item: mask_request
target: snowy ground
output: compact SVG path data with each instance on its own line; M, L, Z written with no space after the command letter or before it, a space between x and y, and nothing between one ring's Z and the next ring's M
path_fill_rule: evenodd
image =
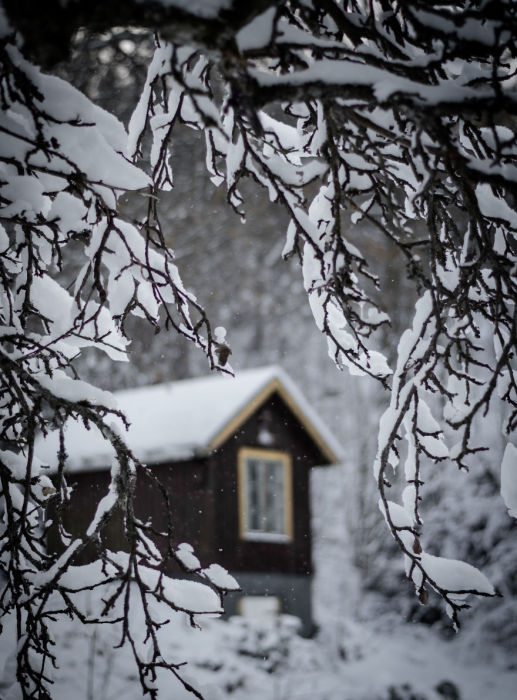
M193 629L179 616L166 631L166 647L172 658L189 662L184 674L203 694L207 700L219 700L230 697L236 700L395 700L514 700L517 688L517 670L507 670L487 652L483 659L471 659L460 636L449 642L438 639L432 631L417 625L386 626L345 622L342 626L341 654L321 639L308 640L298 637L293 630L293 620L287 617L267 625L235 618L229 621L205 620L202 630ZM107 628L86 631L62 622L59 630L60 670L55 673L55 700L132 700L143 697L127 649L114 650L117 639L113 629ZM169 675L159 680L160 698L179 700L194 697L182 689ZM0 653L4 659L9 656L6 631L0 639ZM10 697L4 690L2 698Z
M517 696L517 663L511 655L483 639L483 625L467 626L450 640L441 639L435 631L421 625L403 623L399 615L385 612L375 621L357 622L357 610L366 609L372 619L374 607L366 601L360 602L358 574L346 555L349 550L341 510L322 498L322 488L315 488L321 502L316 510L326 516L315 519L315 551L314 610L321 631L315 639L303 639L295 633L296 620L284 616L269 624L235 618L227 622L217 619L197 619L203 629L192 629L184 615L179 614L160 631L166 660L188 663L180 669L185 678L209 700L514 700ZM92 628L61 620L55 629L60 667L54 674L53 700L140 700L142 696L135 666L128 648L114 649L120 640L120 631L109 625ZM19 695L8 690L13 671L15 641L11 621L7 621L0 639L0 700L19 700ZM169 674L158 680L159 700L192 700L192 696ZM324 492L339 500L342 494L330 470L326 470ZM141 630L137 614L133 613L133 627ZM97 607L92 598L80 607Z

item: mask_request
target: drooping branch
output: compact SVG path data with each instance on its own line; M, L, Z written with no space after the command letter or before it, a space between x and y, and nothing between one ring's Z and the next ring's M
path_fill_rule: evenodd
M2 616L13 613L16 623L16 679L24 698L51 698L50 668L58 663L53 650L52 627L56 617L67 615L89 624L121 625L121 642L130 645L144 691L156 698L156 669L167 669L181 681L180 662L163 656L157 632L174 610L186 613L193 623L196 615L220 611L224 588L200 563L187 569L200 580L172 583L164 570L170 558L183 565L183 557L174 549L171 532L157 533L135 515L134 502L137 473L144 479L146 471L127 447L123 436L128 423L114 404L113 397L77 378L71 361L85 348L97 349L116 361L127 360L124 321L131 314L143 316L157 328L161 322L160 307L164 308L165 322L204 350L212 367L221 366L217 343L212 337L211 326L201 306L183 284L179 272L154 220L146 225L125 220L117 209L120 194L150 189L153 181L126 158L127 133L120 123L62 80L41 73L21 55L14 43L4 42L0 48L0 93L4 108L0 121L2 135L0 154L0 242L2 254L0 300L0 494L3 519L0 531L0 566L5 577L0 594ZM62 514L70 495L67 483L67 426L75 422L98 431L114 450L110 482L84 532L67 533ZM102 545L101 534L109 522L120 517L125 537L123 552L113 552ZM103 608L85 614L83 592L102 590ZM141 612L146 635L143 643L128 610ZM97 561L85 565L80 558L88 551L97 552ZM182 589L196 586L191 605L186 604ZM54 446L42 460L42 443L57 438ZM74 263L78 267L72 283L67 286ZM229 577L226 584L233 589L238 585ZM153 542L159 539L166 558ZM50 535L56 551L48 549Z
M317 326L327 338L329 353L339 366L376 377L387 386L391 371L375 344L376 331L389 320L390 309L382 302L377 262L350 240L348 226L365 218L403 254L420 294L413 326L400 339L397 364L391 384L391 403L381 425L376 472L385 519L410 564L407 571L424 601L426 585L443 597L455 624L468 592L492 596L495 591L480 573L459 562L441 562L423 550L420 502L424 495L424 463L450 459L463 469L485 446L474 443L475 423L482 409L486 411L498 386L512 413L503 427L508 440L511 436L516 397L513 359L517 340L513 320L517 287L514 273L516 218L510 205L516 193L513 75L517 51L513 35L504 29L515 24L515 7L510 3L491 4L486 13L461 2L455 11L431 4L385 2L364 6L359 3L284 3L263 13L237 35L235 45L223 55L159 48L159 69L148 84L153 91L157 77L170 88L169 99L148 103L164 164L166 140L159 130L167 123L170 139L176 119L206 133L208 167L214 184L226 183L229 203L240 212L244 205L238 182L247 174L268 190L270 198L283 204L291 215L284 255L298 254L302 260L304 281ZM399 441L406 443L404 504L400 507L387 498L388 472L400 459ZM478 339L490 327L498 340L495 354ZM424 16L439 28L432 40L420 31ZM445 407L446 425L435 419L439 396ZM452 428L458 444L449 449L442 436ZM214 72L220 82L214 90Z

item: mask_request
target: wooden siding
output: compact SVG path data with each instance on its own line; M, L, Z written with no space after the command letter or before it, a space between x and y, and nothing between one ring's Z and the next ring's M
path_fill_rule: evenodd
M67 475L67 485L72 488L70 499L64 506L62 510L62 520L64 529L74 537L84 536L88 527L92 520L97 506L102 497L107 493L110 481L110 471L97 471ZM126 541L119 512L115 511L110 523L104 529L101 535L102 545L113 550L123 550L127 548ZM84 564L95 560L98 556L95 546L91 545L74 557L74 564ZM52 553L60 553L63 548L58 539L56 530L53 526L48 535L47 546ZM54 520L55 514L52 502L50 502L49 517Z
M203 560L214 552L213 507L210 461L207 457L186 462L177 462L154 465L152 469L154 474L166 491L169 499L172 517L172 541L175 546L185 541L193 546L197 555ZM137 484L136 514L143 519L150 518L154 528L160 531L167 531L167 519L166 506L160 490L147 479L140 479Z

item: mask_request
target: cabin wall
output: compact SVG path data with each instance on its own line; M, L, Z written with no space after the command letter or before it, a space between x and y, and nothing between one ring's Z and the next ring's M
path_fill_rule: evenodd
M152 473L162 485L169 498L172 520L172 542L175 546L186 541L193 546L196 554L203 563L213 556L214 548L213 514L214 502L211 480L211 463L206 457L185 462L172 462L152 466ZM136 513L142 518L150 517L154 527L161 531L166 531L167 527L166 505L159 489L148 479L140 479L137 485L137 494Z
M209 464L206 458L150 466L151 476L138 470L136 488L135 515L143 521L149 520L156 531L166 533L168 528L167 505L160 483L167 495L170 507L172 530L172 544L177 545L183 542L191 543L200 559L212 559L214 549L213 514L213 500L209 486ZM110 482L110 473L107 469L67 474L67 483L72 489L70 501L63 507L62 516L65 530L75 536L83 536L92 520L98 503L108 491ZM114 551L127 551L128 545L124 531L121 511L115 510L113 516L101 532L102 545ZM91 544L75 560L76 564L88 563L97 558L96 548ZM56 531L52 528L48 538L49 551L59 553L63 548L58 541ZM156 545L165 556L165 538L156 538ZM178 568L172 563L168 569L178 574ZM52 518L55 513L48 513Z
M66 532L76 537L84 536L92 520L99 501L107 493L110 482L110 473L107 469L101 471L73 473L66 474L67 484L71 489L70 500L64 504L61 514L63 526ZM107 529L102 533L101 540L103 546L107 546L114 550L127 548L120 515L117 511ZM98 558L98 553L95 545L90 545L74 557L74 564L86 564ZM47 539L47 546L50 552L57 554L63 552L63 546L57 535L55 524L49 531ZM56 514L52 501L50 501L48 517L55 521Z

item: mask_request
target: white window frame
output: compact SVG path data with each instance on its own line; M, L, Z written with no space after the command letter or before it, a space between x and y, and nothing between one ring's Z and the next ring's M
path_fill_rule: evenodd
M244 447L239 449L238 456L238 490L239 512L239 535L242 540L284 543L292 541L293 537L292 468L291 458L288 453L281 451ZM251 529L249 521L249 507L248 502L250 495L250 487L249 478L250 460L279 463L282 470L283 497L283 516L282 531L270 531L263 529ZM260 472L262 485L265 472L264 467ZM265 499L261 498L261 502L263 505ZM261 489L266 487L265 482Z

